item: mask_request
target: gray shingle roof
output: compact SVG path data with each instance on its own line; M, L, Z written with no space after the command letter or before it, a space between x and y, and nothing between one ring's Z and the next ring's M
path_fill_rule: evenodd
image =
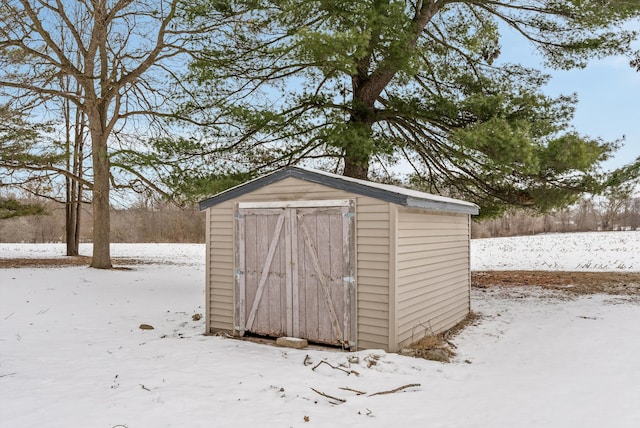
M393 203L399 205L414 208L477 215L480 208L475 204L460 200L408 189L398 186L376 183L321 171L294 166L290 166L270 173L229 189L199 203L200 210L203 210L265 186L282 180L291 177L306 181L324 185L329 187Z

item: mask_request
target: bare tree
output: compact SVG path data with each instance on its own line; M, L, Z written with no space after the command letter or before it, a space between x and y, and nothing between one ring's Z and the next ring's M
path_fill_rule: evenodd
M64 152L66 170L72 174L65 176L65 232L66 256L77 256L79 253L80 229L83 198L83 182L85 153L86 125L86 117L82 111L73 108L70 102L65 99L63 107L64 123Z
M190 43L194 43L195 35L205 30L201 27L182 28L178 0L0 0L0 95L15 105L32 107L32 115L46 117L53 101L61 99L71 104L86 120L90 145L91 168L88 176L80 176L80 170L71 165L59 172L85 185L91 193L93 216L93 256L91 267L110 268L110 191L119 177L109 160L118 141L114 136L121 132L148 133L159 117L168 116L175 107L173 90L181 85L179 75L189 53ZM135 176L138 181L153 186L152 182L132 167L126 172Z
M576 206L574 211L576 226L576 230L580 232L589 231L594 231L598 229L598 215L599 217L598 209L592 197L583 197Z
M474 238L507 236L542 233L585 232L603 230L640 230L640 198L634 195L635 189L633 181L612 187L602 195L585 197L572 207L552 212L540 217L531 212L519 211L506 213L500 217L482 220L474 223L472 232Z
M629 204L629 208L627 212L627 220L628 224L627 225L630 229L635 230L640 230L640 197L635 197L637 198L632 199Z
M613 186L607 189L598 203L600 222L600 226L602 230L614 230L622 226L619 222L626 208L631 202L634 190L634 182L630 181L621 184L617 186Z

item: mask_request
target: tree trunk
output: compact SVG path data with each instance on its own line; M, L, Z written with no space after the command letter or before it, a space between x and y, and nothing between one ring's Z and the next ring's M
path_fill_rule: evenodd
M368 179L369 161L368 157L352 155L349 154L348 148L344 158L345 165L343 175L354 178L366 180Z
M107 149L107 136L98 130L91 129L92 148L93 170L94 179L92 195L93 229L93 256L91 264L92 268L107 269L112 268L110 253L110 203L109 199L110 189L110 171L108 154Z
M80 227L82 203L82 185L76 180L67 179L70 181L67 188L67 197L65 217L66 247L66 256L75 256L79 255Z
M357 72L351 76L353 95L353 106L354 110L351 115L350 123L363 132L368 132L368 136L371 137L373 124L377 121L375 104L383 90L388 86L400 69L393 56L380 61L375 70L370 70L371 64L377 62L374 52L379 40L374 38L369 46L369 53L360 59L357 66ZM368 179L369 164L371 159L372 152L365 153L365 149L357 146L358 142L346 142L344 154L345 165L343 175L364 180ZM408 53L414 51L419 37L426 26L440 9L443 2L423 2L412 19L412 36L408 40L405 50Z
M80 238L83 185L80 180L83 175L84 135L85 135L83 117L83 113L76 110L73 144L71 145L70 134L68 134L67 158L67 170L71 170L75 179L67 177L67 203L66 230L67 256L77 256L79 253L79 246ZM69 126L67 126L69 132Z
M65 230L66 256L78 256L78 248L75 237L75 212L76 191L77 185L76 180L66 175L65 180ZM75 168L76 164L75 157L77 142L75 139L72 145L71 134L72 130L71 123L71 112L70 103L67 99L64 103L65 133L65 145L66 167L67 171L75 173ZM68 82L62 81L62 86L68 86Z
M75 241L75 248L79 250L80 237L81 229L81 221L82 215L81 217L82 207L82 184L78 184L78 189L77 200L74 207L76 213L74 229L75 229L74 237Z
M352 111L349 124L359 138L343 142L344 152L343 156L344 160L344 170L343 175L354 178L368 180L369 165L372 153L369 145L362 147L360 139L368 139L372 138L372 128L375 121L375 112L374 105L377 95L372 97L366 90L363 90L359 79L354 79L352 83L354 88L353 101L354 111Z
M67 178L67 185L66 189L67 193L66 199L65 220L66 244L66 256L76 256L79 254L78 250L78 246L76 238L76 217L77 213L76 208L77 205L75 200L75 183L69 178Z

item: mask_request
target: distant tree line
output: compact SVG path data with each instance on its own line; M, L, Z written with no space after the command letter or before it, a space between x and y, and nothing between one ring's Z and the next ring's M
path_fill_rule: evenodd
M542 215L523 211L512 211L495 218L474 221L472 225L472 238L502 237L548 233L632 230L640 230L640 197L629 195L620 198L610 194L606 196L585 198L572 206ZM205 238L205 226L204 215L195 207L178 207L170 202L141 198L126 209L111 209L111 229L112 241L124 243L135 242L202 243ZM0 242L23 242L36 243L65 242L65 209L63 204L41 198L30 198L16 201L25 206L38 206L38 210L27 215L0 218ZM91 210L88 204L84 204L79 236L81 242L91 242L92 236Z
M474 223L472 229L472 237L477 238L500 237L546 233L635 230L640 230L640 197L627 197L618 199L610 195L606 197L592 198L584 198L578 203L564 209L543 215L535 215L522 211L509 212L497 218L487 219Z
M138 201L126 209L111 209L111 241L117 243L147 242L194 243L204 242L205 234L204 214L195 207L182 208L167 202ZM65 205L38 198L27 200L20 200L24 204L36 205L42 209L39 214L16 217L0 220L0 242L55 243L65 241ZM89 204L83 204L79 233L79 243L92 242L92 225L91 210Z
M582 134L571 125L577 100L575 95L548 96L543 89L550 76L501 57L501 39L517 35L531 44L549 69L583 68L593 59L626 55L636 68L634 43L640 35L632 24L640 17L640 2L625 0L558 1L502 0L305 0L191 0L0 0L0 187L49 199L64 205L64 234L53 225L40 231L67 243L66 255L74 255L89 229L93 243L92 268L111 269L110 241L160 239L179 241L183 238L166 235L168 206L129 207L122 215L113 210L114 199L138 193L181 204L193 202L280 167L299 163L362 179L391 176L399 162L410 166L409 186L417 189L468 200L481 206L481 217L492 218L515 209L544 214L576 203L583 194L596 194L638 176L640 158L611 173L601 174L601 164L615 153L621 141L605 141ZM0 196L3 217L17 217L39 207L19 205ZM51 216L25 218L58 223L58 206L50 206ZM112 214L131 223L121 232ZM154 225L148 237L143 230Z

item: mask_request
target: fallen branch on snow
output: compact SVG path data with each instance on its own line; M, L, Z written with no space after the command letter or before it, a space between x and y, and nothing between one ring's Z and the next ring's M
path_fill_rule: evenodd
M422 385L420 384L406 384L408 385L401 386L397 388L390 390L373 393L367 396L374 396L379 395L390 394L398 392L408 388L415 387L419 387Z
M380 395L390 394L394 393L399 392L408 388L415 387L420 387L421 384L414 383L416 384L408 384L389 390L373 393L366 396L370 397ZM320 395L336 402L338 402L334 404L341 404L346 402L347 400L327 394L313 388L310 388L311 390ZM357 396L368 394L365 392L361 391L347 387L339 387L339 389L356 393Z
M339 366L335 366L324 360L322 360L312 368L312 372L322 364L326 364L327 365L333 369L342 371L346 373L347 375L354 374L358 377L359 373L355 371L351 370L347 370Z
M317 390L313 388L311 388L311 390L320 395L326 398L337 401L338 402L341 404L346 402L346 399L343 399L338 397L332 396Z
M340 387L339 389L356 393L356 395L366 395L366 392L361 391L347 387Z

